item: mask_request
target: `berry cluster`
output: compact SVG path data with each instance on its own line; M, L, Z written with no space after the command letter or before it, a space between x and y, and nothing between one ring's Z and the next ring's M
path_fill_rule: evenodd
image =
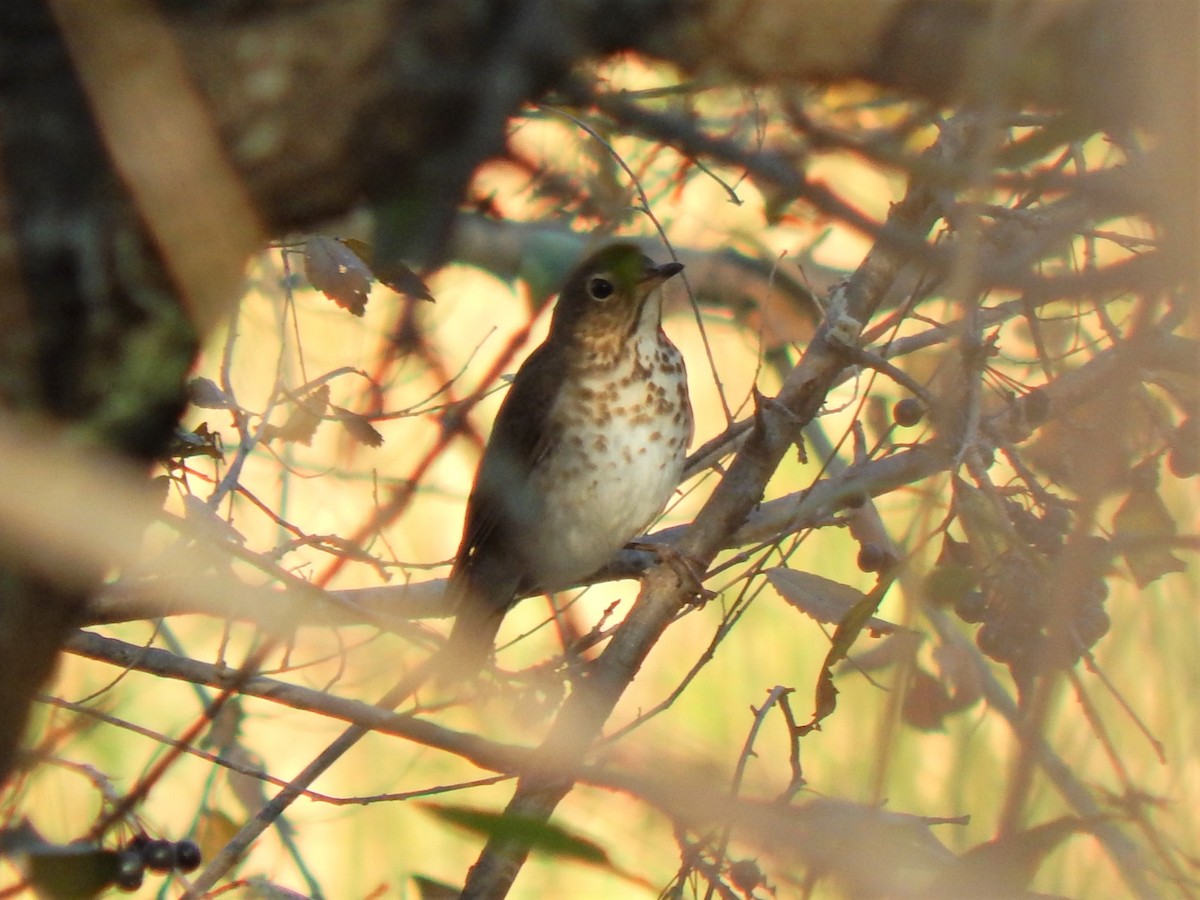
M966 593L956 605L956 611L964 621L981 623L975 642L985 655L1009 666L1017 680L1023 682L1052 670L1069 668L1109 630L1109 619L1103 605L1108 589L1102 579L1093 579L1073 598L1064 598L1065 608L1056 608L1056 599L1045 597L1046 576L1029 559L1018 554L1010 554L1000 560L995 571L985 576L983 589Z
M1055 557L1062 549L1065 535L1071 525L1071 515L1067 507L1060 505L1048 506L1040 517L1015 500L1010 499L1004 502L1005 512L1017 535L1032 548L1047 559Z
M954 595L953 608L962 621L980 626L975 643L985 655L1008 666L1018 683L1026 684L1037 675L1074 666L1084 652L1092 647L1109 629L1110 621L1104 605L1109 590L1103 576L1111 556L1110 545L1103 538L1090 538L1082 544L1066 548L1064 535L1070 526L1070 515L1065 507L1051 507L1040 517L1011 500L1006 511L1015 531L1025 546L1012 546L989 564L976 587L966 583ZM958 543L950 555L970 557L966 546ZM1052 585L1057 592L1064 584L1074 588L1070 597L1051 592ZM1071 567L1065 578L1056 578L1064 561Z
M128 846L117 852L117 871L114 883L120 890L130 892L141 888L146 870L163 875L174 870L186 873L194 871L201 864L201 852L199 846L190 839L174 842L163 839L152 839L147 835L142 833L135 836Z

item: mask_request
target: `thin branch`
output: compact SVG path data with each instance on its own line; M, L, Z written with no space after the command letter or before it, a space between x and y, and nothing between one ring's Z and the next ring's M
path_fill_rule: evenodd
M889 244L878 243L842 291L842 307L823 325L775 401L761 405L755 427L731 467L677 547L705 568L762 497L766 484L802 426L816 415L834 378L845 364L838 337L850 322L867 322L904 262ZM659 566L648 573L637 601L607 647L567 699L538 751L538 760L554 764L551 771L522 777L505 814L545 821L572 787L572 779L557 773L581 763L626 686L689 594L668 566ZM466 898L504 898L528 854L528 847L509 837L492 837L469 873L463 894ZM940 208L929 184L912 184L905 198L892 207L886 232L923 235L931 228ZM962 127L950 125L930 153L937 158L956 155L963 136Z

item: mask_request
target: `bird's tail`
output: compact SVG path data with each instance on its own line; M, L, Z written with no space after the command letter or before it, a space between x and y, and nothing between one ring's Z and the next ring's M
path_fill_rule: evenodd
M484 666L494 647L495 639L498 633L503 614L487 610L481 611L470 608L460 612L455 621L446 644L439 654L441 658L438 674L439 682L448 683L474 678Z
M456 606L456 617L446 644L440 652L438 680L443 684L475 677L484 666L494 647L501 623L516 591L515 579L477 577L480 573L455 572L451 576L448 589L448 600Z

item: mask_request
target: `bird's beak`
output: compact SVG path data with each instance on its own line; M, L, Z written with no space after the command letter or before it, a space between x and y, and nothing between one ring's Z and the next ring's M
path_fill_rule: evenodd
M648 264L640 281L638 286L646 290L651 290L683 270L683 264L676 262L670 262L660 265Z

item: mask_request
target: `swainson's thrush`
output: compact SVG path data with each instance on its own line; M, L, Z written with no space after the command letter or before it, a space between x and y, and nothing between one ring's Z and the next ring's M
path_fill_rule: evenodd
M548 336L519 369L498 414L469 498L463 536L449 581L449 599L458 609L445 654L456 678L475 673L491 651L502 617L521 595L567 589L608 563L619 549L642 532L662 510L679 482L694 427L683 358L661 329L661 284L684 268L680 263L655 264L634 245L619 242L598 251L572 271L559 295Z

